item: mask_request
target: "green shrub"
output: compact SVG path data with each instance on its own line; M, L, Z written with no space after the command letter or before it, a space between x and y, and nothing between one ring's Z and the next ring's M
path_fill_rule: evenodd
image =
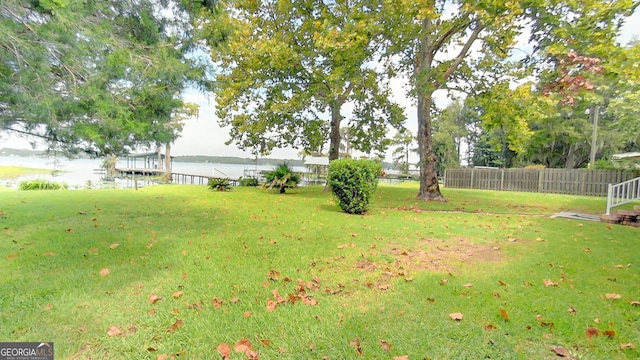
M52 182L48 180L40 179L30 180L20 182L19 185L20 190L63 190L68 188L68 184L63 184L56 182Z
M260 184L259 183L258 179L250 177L248 178L240 178L239 185L241 186L245 186L256 187Z
M228 178L210 178L208 182L208 186L211 190L224 191L231 190L231 186L230 181Z
M378 184L378 178L381 173L381 166L378 162L367 160L341 159L332 161L329 166L328 179L328 185L342 210L351 214L364 214L368 209L370 199Z
M285 162L277 167L273 170L265 173L265 177L267 181L265 186L268 190L277 189L279 190L279 193L285 193L286 188L296 188L300 180L299 175L294 172Z

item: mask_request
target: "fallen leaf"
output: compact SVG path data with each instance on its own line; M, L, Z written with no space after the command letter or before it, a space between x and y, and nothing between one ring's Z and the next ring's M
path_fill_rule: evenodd
M287 353L288 351L286 348L280 347L279 350L280 353Z
M618 264L614 266L616 267L614 268L624 268L624 265L620 264Z
M110 274L110 272L108 268L104 268L100 271L100 275L102 276L106 276Z
M172 333L176 331L180 328L184 326L183 320L177 319L174 324L170 325L172 326L167 330L167 333Z
M174 315L178 315L180 312L181 311L177 308L173 308L175 309L172 309L171 313Z
M271 270L268 272L268 276L269 280L276 281L278 281L280 277L280 272L276 270Z
M245 352L245 356L246 356L248 360L257 360L259 359L259 355L258 355L257 351L253 350L248 350L246 351Z
M640 306L640 301L631 301L630 304L632 306Z
M269 346L270 345L270 341L266 339L263 339L259 341L265 346Z
M234 297L236 298L233 298L229 301L232 303L236 303L240 301L240 298Z
M466 283L461 286L469 288L473 286L471 283Z
M510 319L508 314L505 309L501 308L500 309L500 314L502 318L506 321L509 321Z
M393 360L409 360L409 356L407 355L403 355L401 356L395 356L394 355Z
M557 356L562 357L566 357L570 356L570 352L566 349L562 347L554 347L550 350L553 351Z
M245 311L243 314L243 316L247 318L250 317L251 317L252 313L249 311Z
M157 309L153 308L149 311L149 315L155 315L157 311L155 310Z
M389 284L383 284L385 285L380 285L378 288L381 290L387 290L391 287L390 286Z
M165 354L162 354L157 356L156 360L165 360L169 359L169 355Z
M249 339L243 338L236 343L234 348L235 352L245 353L246 352L252 349L252 345Z
M459 321L463 319L463 314L461 313L453 313L449 314L449 316L452 320Z
M343 249L348 247L348 245L344 244L340 245L338 245L337 248L339 249Z
M609 338L614 338L616 334L615 330L606 330L602 332L604 333L603 334Z
M313 343L309 345L309 350L312 351L315 349L315 343L314 345Z
M550 287L558 286L558 284L554 282L550 279L544 279L543 282L545 286Z
M110 337L118 336L122 334L122 332L117 326L111 325L113 326L110 326L107 332L107 335Z
M507 286L507 285L504 281L500 280L498 280L498 283L502 286Z
M173 293L172 292L172 297L176 299L180 298L183 294L183 291L178 291Z
M231 346L230 345L225 343L220 343L216 348L216 349L220 354L224 360L229 359L231 350Z
M115 249L120 246L119 245L118 243L117 243L115 243L109 246L110 249Z
M153 304L157 302L163 298L159 297L155 294L151 294L148 299L149 303Z
M606 293L605 296L606 299L616 300L621 298L621 295L616 293Z
M45 310L51 310L53 307L53 305L51 304L46 304L44 307Z
M384 351L389 352L391 348L392 345L386 341L384 340L380 340L380 344Z
M634 349L635 347L635 345L631 343L623 343L625 344L620 344L620 349L623 350L630 349Z
M358 356L362 356L363 351L361 345L359 338L358 339L357 337L348 344L352 347L353 347L356 352L356 353Z
M589 327L585 332L585 336L589 339L593 338L591 337L596 337L600 335L600 330L597 330L599 329L593 327Z
M574 314L576 313L576 309L574 307L570 307L568 310L569 313Z
M490 331L498 329L494 326L495 325L489 324L485 326L485 329Z
M16 253L13 253L8 255L7 256L8 259L13 259L18 257L20 255Z
M147 351L152 352L158 351L157 350L157 349L153 347L149 347L148 346Z
M448 283L448 280L446 279L442 279L438 282L442 285L444 285Z

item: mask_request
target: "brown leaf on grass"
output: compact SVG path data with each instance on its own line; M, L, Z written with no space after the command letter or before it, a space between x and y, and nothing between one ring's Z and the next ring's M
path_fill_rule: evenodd
M244 317L247 318L252 316L252 313L249 311L245 311L243 314Z
M568 310L568 312L575 315L576 314L576 310L575 308L571 306Z
M156 360L165 360L169 359L169 355L165 354L161 354L157 356Z
M340 249L344 249L348 247L348 245L346 244L340 244L342 245L338 245L337 248Z
M159 297L155 294L151 294L148 299L149 303L153 304L157 302L163 298Z
M109 246L110 249L115 249L120 246L119 245L118 243L117 243L115 243Z
M149 311L149 315L155 315L157 311L155 310L157 309L153 308Z
M393 360L409 360L409 356L407 355L403 355L401 356L395 356L394 355Z
M286 348L282 347L280 347L279 350L280 353L288 353L288 350Z
M363 352L359 338L356 337L356 338L349 343L350 346L354 348L355 351L358 356L362 356Z
M175 309L172 309L171 313L174 315L178 315L180 312L181 311L177 308L173 308Z
M278 303L270 299L267 299L267 301L266 310L270 312L275 310L278 305Z
M113 337L121 335L123 333L117 326L113 325L111 326L110 326L107 332L107 334L109 337Z
M623 350L630 349L634 349L635 347L636 346L632 343L622 343L624 344L620 344L620 349Z
M392 346L391 344L384 340L380 340L380 344L384 351L389 352Z
M223 360L226 360L230 358L231 348L232 347L228 344L224 343L220 343L216 348L216 349L220 354L221 355Z
M105 276L109 275L110 273L109 269L108 268L104 268L100 271L100 275L104 277Z
M499 280L498 279L498 283L502 286L507 286L507 283L503 282L505 281Z
M249 339L245 338L243 338L236 343L234 348L235 352L244 353L245 353L250 350L252 350L252 345Z
M589 339L593 338L591 337L596 337L600 335L600 330L594 327L588 327L588 328L585 332L585 336Z
M500 308L500 313L501 317L506 321L509 321L510 319L508 314L506 310L502 308Z
M268 346L270 345L270 341L267 339L263 339L259 341L264 345L262 346Z
M272 269L268 272L268 276L269 280L276 281L278 281L280 277L280 272Z
M381 290L387 290L391 287L390 286L389 284L382 284L384 285L380 285L378 288Z
M620 264L618 264L613 267L617 268L624 268L624 265Z
M179 291L172 293L172 297L176 299L181 298L179 297L183 296L183 291Z
M630 305L632 306L636 306L636 307L640 306L640 301L630 301Z
M55 256L56 254L55 252L47 251L42 254L45 256Z
M15 253L14 253L7 255L8 260L9 259L13 259L19 257L19 254Z
M604 335L611 339L615 337L616 333L615 330L606 330L602 332L603 334Z
M554 282L550 279L544 279L543 282L544 285L548 287L553 287L558 286L558 284Z
M214 298L212 298L211 301L212 305L216 308L220 308L223 304L225 302L216 297Z
M566 357L570 356L570 352L566 349L562 347L554 347L550 349L558 356L561 357Z
M153 352L157 351L157 349L153 347L148 347L147 350L149 352Z
M493 324L489 324L485 326L485 330L492 331L497 329L496 326L492 325Z
M453 320L458 321L462 320L464 316L463 315L462 313L456 312L457 313L453 313L449 314L449 317Z
M169 333L172 333L184 326L183 320L177 319L174 324L172 324L170 328L165 332Z
M245 352L245 356L246 354L248 360L259 360L259 356L257 351L253 350L248 350L246 351Z
M53 307L53 305L51 304L46 304L44 307L45 310L51 310Z
M439 281L440 285L444 285L448 283L448 280L446 279L442 279Z
M313 343L309 345L309 350L312 351L314 350L316 345Z
M471 283L466 283L461 286L469 288L473 286Z
M606 299L616 300L621 298L621 295L616 293L606 293L605 296Z
M230 301L230 302L235 304L236 303L240 301L240 298L234 297L236 298L232 298Z

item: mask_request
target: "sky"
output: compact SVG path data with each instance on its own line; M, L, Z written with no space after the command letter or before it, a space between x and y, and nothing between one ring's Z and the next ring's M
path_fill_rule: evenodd
M194 103L200 106L198 117L187 121L179 139L172 146L172 154L177 156L188 155L230 156L248 158L254 158L250 152L241 150L232 144L224 145L229 139L229 128L219 128L215 114L215 104L213 99L205 95L194 92L186 92L183 97L185 101ZM406 79L399 78L392 81L391 86L394 100L404 108L407 120L406 127L414 133L417 133L417 110L412 98L406 97ZM627 43L634 37L640 36L640 31L637 25L640 21L640 10L636 10L633 16L627 19L619 37L619 41L622 45ZM11 135L0 133L0 148L5 147L23 149L32 149L28 140ZM274 149L271 154L265 157L273 158L292 159L301 158L298 154L300 150L287 148L285 149ZM440 108L446 107L451 101L444 92L435 93L435 103ZM346 104L343 109L342 114L347 121L350 106ZM387 153L387 160L391 158L391 149Z

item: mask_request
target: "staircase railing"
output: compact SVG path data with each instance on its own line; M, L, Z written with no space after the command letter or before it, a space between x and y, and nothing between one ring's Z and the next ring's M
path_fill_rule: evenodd
M606 214L610 216L611 209L616 206L622 205L640 199L640 177L616 184L608 184Z

